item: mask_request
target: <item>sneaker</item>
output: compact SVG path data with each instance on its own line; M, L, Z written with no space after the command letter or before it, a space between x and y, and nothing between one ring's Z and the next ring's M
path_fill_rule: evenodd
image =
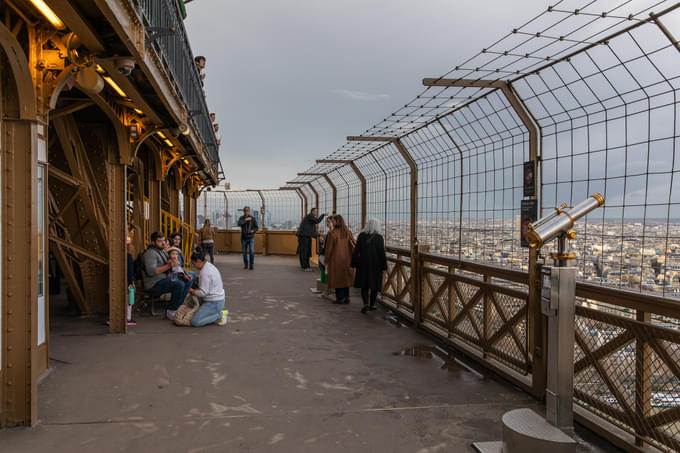
M375 306L371 306L367 309L369 309L369 311L375 311L376 309L376 307Z
M370 308L366 305L364 305L361 310L362 315L363 314L366 314L369 309Z
M249 270L253 270L254 268L255 267L251 266L250 265Z
M131 319L132 320L127 321L127 326L136 326L137 324L135 320Z
M244 269L248 269L248 266L246 265L244 265Z
M166 318L171 321L174 320L175 315L176 311L168 310L166 310Z
M311 268L306 268L302 270L305 272L311 272L315 271Z
M221 319L216 323L221 326L227 324L228 320L228 310L222 310L221 315Z

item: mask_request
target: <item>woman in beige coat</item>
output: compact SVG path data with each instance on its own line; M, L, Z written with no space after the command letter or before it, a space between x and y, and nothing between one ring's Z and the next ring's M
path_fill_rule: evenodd
M354 284L354 271L350 266L352 257L354 250L355 242L351 232L346 225L342 216L334 215L335 225L333 229L329 234L325 250L325 265L328 271L327 287L330 289L335 289L336 299L333 303L340 304L347 304L350 302L349 295L349 288Z

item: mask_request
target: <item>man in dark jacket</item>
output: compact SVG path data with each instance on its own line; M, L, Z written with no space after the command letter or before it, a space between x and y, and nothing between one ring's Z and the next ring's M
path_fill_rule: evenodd
M254 265L254 236L258 229L257 221L250 215L250 208L246 205L243 209L244 214L238 219L238 224L241 229L241 240L243 253L244 269L248 269L252 270ZM250 249L250 264L248 261L248 246Z
M317 236L317 226L327 214L325 213L318 217L318 208L313 208L309 214L305 216L300 225L297 232L300 263L303 271L313 271L310 267L309 261L311 254L311 242L312 238Z

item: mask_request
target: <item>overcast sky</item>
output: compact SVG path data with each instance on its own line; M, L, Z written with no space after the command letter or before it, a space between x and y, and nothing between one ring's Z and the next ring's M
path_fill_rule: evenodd
M422 77L439 76L547 8L548 0L476 0L472 2L449 0L344 0L340 2L313 0L266 1L195 0L187 5L188 16L185 23L195 55L204 55L207 59L205 86L209 108L216 113L222 136L221 159L232 189L277 188L343 144L347 135L358 135L419 93Z

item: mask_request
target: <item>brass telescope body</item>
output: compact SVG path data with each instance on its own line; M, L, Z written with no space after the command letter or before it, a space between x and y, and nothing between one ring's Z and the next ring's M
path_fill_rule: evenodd
M575 234L572 229L576 220L588 214L588 213L604 204L604 198L599 193L595 193L568 211L563 204L560 208L555 208L555 212L529 225L529 230L527 234L527 238L531 248L541 248L543 245L559 235L565 234L569 240L575 238Z

